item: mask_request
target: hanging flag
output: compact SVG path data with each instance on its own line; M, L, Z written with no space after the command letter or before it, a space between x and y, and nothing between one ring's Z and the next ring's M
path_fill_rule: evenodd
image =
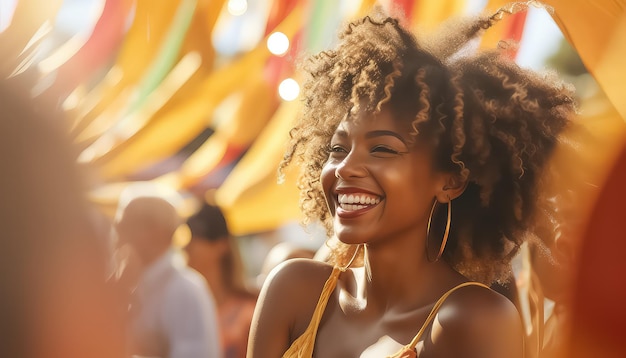
M623 62L626 57L626 0L548 0L544 2L554 8L552 15L557 24L570 44L575 48L586 67L594 77L613 104L622 118L626 120L626 102L623 97L626 92L626 67Z
M102 11L92 30L90 35L77 51L62 63L56 64L56 67L44 66L48 60L66 56L57 52L64 50L64 46L39 62L40 70L45 73L55 71L55 80L52 86L45 91L58 99L62 100L79 85L90 80L96 72L104 68L114 58L126 32L126 25L133 7L135 0L104 0Z

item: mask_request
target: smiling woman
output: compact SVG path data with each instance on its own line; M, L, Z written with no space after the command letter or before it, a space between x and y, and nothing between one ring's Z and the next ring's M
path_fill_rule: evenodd
M433 170L431 150L425 145L411 144L410 127L408 122L397 121L389 110L384 109L376 115L369 115L365 112L355 120L343 120L331 140L330 156L321 173L322 184L333 220L334 234L345 244L358 244L367 242L370 250L379 245L378 239L387 240L412 232L407 236L418 237L425 231L427 217L438 187L442 187L448 178ZM397 201L400 205L389 205ZM447 197L453 193L446 193Z
M301 207L308 220L325 223L330 238L339 242L327 263L308 260L291 260L275 269L265 282L256 310L250 335L249 357L488 357L523 357L524 337L519 313L508 299L486 286L506 279L510 273L510 260L533 231L538 214L537 203L542 203L542 215L554 210L538 192L538 185L546 162L574 112L573 94L558 79L524 70L497 51L472 54L459 51L501 17L503 10L493 15L447 23L436 45L426 39L417 39L400 25L402 21L377 9L367 16L347 25L336 48L314 56L304 65L309 77L303 88L304 111L291 132L291 145L281 165L283 169L293 161L303 164L300 181Z

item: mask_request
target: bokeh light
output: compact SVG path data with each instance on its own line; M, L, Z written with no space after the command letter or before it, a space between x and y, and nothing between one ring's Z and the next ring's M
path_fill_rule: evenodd
M297 98L300 92L300 88L299 84L295 80L291 78L287 78L281 82L278 89L280 97L284 100L291 101Z
M228 11L231 15L235 16L239 16L244 14L247 10L248 5L246 0L229 0L227 5Z
M280 56L285 54L289 48L290 43L288 37L284 33L280 32L274 32L268 37L267 42L267 46L269 50L272 54Z

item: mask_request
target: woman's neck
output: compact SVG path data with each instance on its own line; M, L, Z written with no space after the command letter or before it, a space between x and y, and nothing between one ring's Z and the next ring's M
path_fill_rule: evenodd
M359 278L361 282L357 285L362 290L358 294L368 301L368 305L374 305L384 309L394 307L400 310L410 309L431 303L453 285L463 282L464 278L444 261L431 262L426 259L425 250L416 249L414 245L401 250L396 247L367 247L364 274ZM372 273L368 278L368 271Z

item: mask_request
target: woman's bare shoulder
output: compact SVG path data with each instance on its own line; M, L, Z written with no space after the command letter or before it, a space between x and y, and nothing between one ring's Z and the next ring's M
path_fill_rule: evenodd
M263 286L260 296L260 302L263 303L264 309L273 315L285 317L291 327L297 326L297 320L311 312L312 313L320 295L325 282L331 274L332 266L326 263L310 259L297 258L288 260L276 266L269 274Z
M270 290L282 292L298 292L303 290L314 289L318 286L321 288L332 272L333 267L327 263L311 259L301 258L290 259L276 266L268 275L266 284L263 284Z
M432 342L437 351L443 352L436 356L472 357L509 357L514 358L522 356L524 336L520 314L512 302L504 296L492 290L475 285L461 288L452 293L442 306L432 326L431 337Z
M248 353L248 357L272 357L281 356L287 349L292 341L304 332L311 318L325 282L331 274L332 266L323 262L307 259L291 259L276 266L268 275L261 290L255 311L251 328Z

